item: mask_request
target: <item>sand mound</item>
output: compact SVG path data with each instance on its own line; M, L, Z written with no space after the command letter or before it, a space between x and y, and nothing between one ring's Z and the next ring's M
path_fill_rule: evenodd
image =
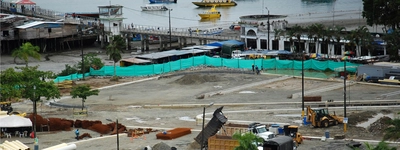
M218 76L212 75L205 75L189 74L190 75L185 75L179 79L177 79L174 83L180 84L182 85L186 85L199 84L207 82L217 82L221 80Z

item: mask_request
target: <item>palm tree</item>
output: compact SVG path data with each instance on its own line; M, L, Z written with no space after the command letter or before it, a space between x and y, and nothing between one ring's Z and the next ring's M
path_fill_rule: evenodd
M356 55L359 56L361 55L361 46L369 46L373 40L373 39L369 32L368 28L365 27L367 26L361 26L356 29L351 31L351 32L347 37L350 42L350 44L355 44L357 46L356 49Z
M387 48L389 55L391 58L391 60L394 60L398 62L400 60L400 56L398 54L398 49L400 49L400 44L397 43L400 43L400 30L394 30L393 32L389 33L386 34L383 38L387 43Z
M297 47L295 51L298 52L300 52L300 45L301 35L303 34L304 30L304 28L303 27L296 24L295 26L291 27L289 31L288 30L287 35L291 43L291 45L294 43L292 38L295 37L296 37L296 38L298 41L298 49Z
M29 57L31 57L35 59L40 60L41 56L39 53L40 48L38 46L34 46L29 42L25 42L27 43L23 43L22 46L12 51L12 57L14 57L14 63L16 63L16 58L17 58L21 59L25 61L26 67L28 67L28 63Z
M122 58L121 53L122 51L125 46L125 40L119 35L114 35L111 39L111 40L110 44L106 47L106 54L109 55L110 59L112 59L114 63L114 79L116 76L116 63Z
M335 43L339 44L340 47L340 42L346 35L345 34L346 28L341 26L334 26L336 27L332 28L332 38L334 39L334 43Z
M324 38L324 31L326 30L324 25L322 24L318 24L319 23L315 24L311 24L313 25L307 27L309 38L309 39L313 39L313 41L314 41L316 45L316 49L315 52L318 53L319 47L319 42L320 38ZM322 41L324 41L323 39Z
M262 143L263 141L263 139L250 132L249 132L242 134L238 132L237 132L231 137L234 139L239 140L239 144L241 144L233 150L257 150L258 143Z

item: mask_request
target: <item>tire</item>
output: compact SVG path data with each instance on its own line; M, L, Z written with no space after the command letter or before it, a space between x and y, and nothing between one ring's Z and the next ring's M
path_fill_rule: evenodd
M325 127L325 128L329 126L329 121L327 120L323 120L321 123L321 127Z
M339 124L337 120L335 120L334 124L337 125Z

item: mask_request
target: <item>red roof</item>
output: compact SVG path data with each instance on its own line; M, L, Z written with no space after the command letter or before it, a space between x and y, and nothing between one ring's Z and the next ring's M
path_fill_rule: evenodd
M29 5L36 5L36 3L31 1L32 0L20 0L16 2L16 4Z

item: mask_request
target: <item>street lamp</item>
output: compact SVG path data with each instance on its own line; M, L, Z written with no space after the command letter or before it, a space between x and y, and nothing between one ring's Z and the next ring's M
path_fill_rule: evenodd
M117 133L116 131L117 137L117 150L119 150L119 138L118 125L118 119L116 119L116 127L115 125L116 129ZM108 121L113 122L111 119L105 119Z
M268 35L267 44L267 50L269 50L269 44L270 40L269 42L270 38L270 26L269 19L270 17L269 12L270 12L268 8L266 7L265 7L268 11L268 17L267 24L268 28L267 26L268 33L267 37Z
M82 63L81 70L82 74L82 78L84 81L84 73L85 75L84 68L84 60L83 45L83 36L82 25L80 25L80 31L81 45L81 49Z
M171 36L171 21L170 12L174 9L168 9L169 13L169 41L170 45L169 43L170 47L170 50L172 46L171 45L171 39L172 41Z
M34 125L33 124L34 129L33 131L34 133L34 150L39 150L38 140L36 132L37 124L36 117L37 113L36 102L36 97L35 95L36 87L35 85L33 86L34 92L33 90L33 95L34 101L33 99L34 105L34 117L33 115Z
M302 58L301 56L302 62L302 74L301 72L302 76L302 120L304 117L304 113L305 115L304 108L304 50L302 53Z
M343 74L344 78L344 117L346 120L346 81L347 77L346 68L346 60L344 60L344 76ZM347 122L344 122L344 132L348 131L347 130L346 127L347 129Z
M205 111L206 107L210 107L215 104L213 103L215 102L211 102L208 106L204 106L203 109L203 115L202 130L202 139L201 146L201 150L203 150L204 144L204 131L205 117Z

